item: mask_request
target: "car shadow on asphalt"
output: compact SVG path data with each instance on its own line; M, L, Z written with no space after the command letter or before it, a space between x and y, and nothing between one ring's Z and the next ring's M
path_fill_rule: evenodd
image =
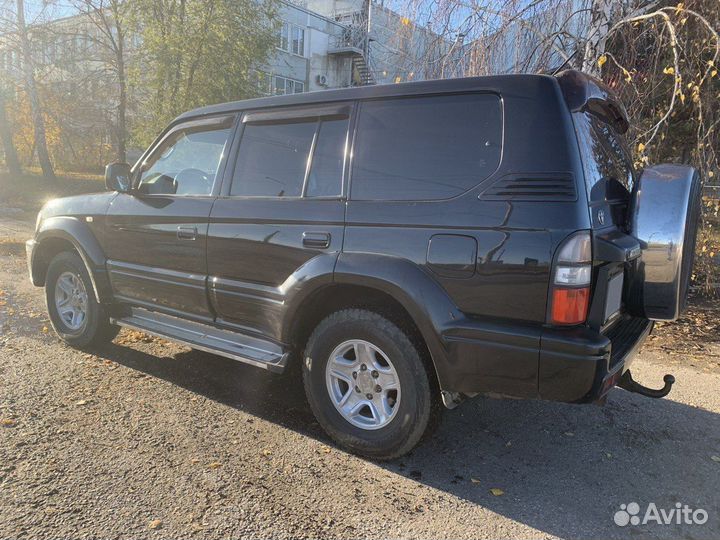
M557 537L623 538L631 536L719 538L720 496L720 464L711 456L720 454L720 418L717 414L667 399L655 400L614 389L606 406L576 405L527 400L473 399L446 413L438 430L406 457L376 465L435 490L439 490ZM310 437L332 444L314 419L305 399L299 371L277 375L199 350L176 353L171 361L113 343L97 351L100 356L167 381L217 402L239 409ZM678 503L705 509L711 517L705 525L661 525L654 523L618 527L612 516L629 502L639 502L642 514L650 503L669 511ZM412 511L433 512L433 497ZM473 514L457 518L472 525ZM485 519L492 519L492 514L481 513Z

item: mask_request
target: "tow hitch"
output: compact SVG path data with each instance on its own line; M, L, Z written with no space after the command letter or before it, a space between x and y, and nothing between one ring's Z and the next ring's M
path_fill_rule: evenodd
M672 386L675 382L674 376L667 374L663 377L664 387L657 390L646 387L633 380L630 370L627 370L618 381L617 386L631 392L636 393L653 398L661 398L667 396L671 390Z

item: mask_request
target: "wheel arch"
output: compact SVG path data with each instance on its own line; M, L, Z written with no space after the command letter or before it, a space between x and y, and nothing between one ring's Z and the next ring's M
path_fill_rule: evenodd
M93 290L96 300L101 303L110 301L111 297L109 279L105 268L106 257L96 237L87 225L72 217L52 217L43 222L35 237L36 246L33 253L30 265L34 284L41 286L45 285L46 276L51 261L58 254L64 251L74 251L80 256L88 271L93 286Z
M289 304L283 331L283 342L294 345L297 357L313 329L329 314L342 309L353 308L369 309L378 312L406 331L420 348L424 361L428 362L437 384L443 389L443 374L448 367L447 355L441 339L442 330L449 320L461 316L460 312L437 282L411 261L394 257L370 254L340 254L331 282L326 282L307 293L298 302Z

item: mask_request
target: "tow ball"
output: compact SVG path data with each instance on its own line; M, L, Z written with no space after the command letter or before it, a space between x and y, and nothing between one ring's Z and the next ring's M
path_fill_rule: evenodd
M627 370L618 381L617 386L631 392L636 393L653 398L661 398L667 396L671 390L675 380L674 376L667 374L663 377L664 387L660 389L652 389L644 386L633 380L630 370Z

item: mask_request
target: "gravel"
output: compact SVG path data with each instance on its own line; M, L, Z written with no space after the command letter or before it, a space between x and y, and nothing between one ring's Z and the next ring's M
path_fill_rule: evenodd
M312 419L296 372L280 376L133 332L123 331L114 342L88 355L60 344L49 328L40 290L28 284L22 251L10 241L0 246L0 538L215 538L219 537L406 538L610 538L647 537L719 538L720 501L720 345L708 346L705 359L688 364L662 350L641 352L632 372L648 386L660 386L663 374L672 372L678 381L668 399L654 400L615 389L605 407L476 398L447 413L437 433L404 458L388 463L373 463L338 450ZM709 517L704 525L616 525L612 518L622 505L635 502L671 511L677 502L706 510Z

